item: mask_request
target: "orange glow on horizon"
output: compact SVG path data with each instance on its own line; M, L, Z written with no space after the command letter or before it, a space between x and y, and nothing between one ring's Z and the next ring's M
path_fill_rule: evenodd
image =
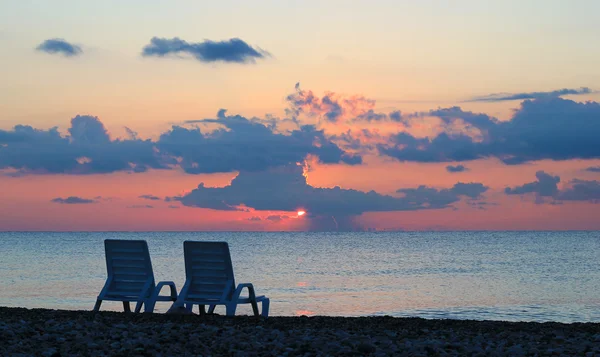
M297 216L300 217L306 214L307 213L303 210L299 210L297 213Z

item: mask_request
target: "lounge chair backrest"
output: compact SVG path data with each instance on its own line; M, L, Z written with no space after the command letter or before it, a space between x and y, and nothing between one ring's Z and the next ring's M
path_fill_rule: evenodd
M111 281L108 291L117 293L121 295L134 294L146 289L154 287L154 277L147 243L143 240L115 240L107 239L105 242L106 263L108 276Z
M184 241L184 251L186 278L186 285L189 281L189 287L188 294L198 299L209 300L219 300L225 292L231 296L235 287L235 282L231 258L229 248L227 242L210 242Z

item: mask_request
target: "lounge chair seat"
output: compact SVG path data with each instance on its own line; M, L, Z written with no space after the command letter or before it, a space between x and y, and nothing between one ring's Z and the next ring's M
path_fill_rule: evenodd
M166 281L155 283L147 242L143 240L118 240L108 239L104 241L107 272L108 276L105 284L99 295L93 310L99 311L102 301L122 301L125 312L131 312L130 302L136 302L135 313L140 312L143 304L145 312L153 312L156 301L177 301L177 292L174 282ZM159 296L161 289L165 286L170 286L170 296Z
M256 296L254 287L251 283L240 284L236 287L229 248L227 242L208 242L184 241L184 252L186 280L175 304L179 306L184 306L191 311L193 305L198 305L200 314L206 313L205 306L209 307L208 313L213 313L216 305L225 305L227 316L234 316L238 304L251 304L255 316L268 317L270 299L262 295ZM248 297L240 297L244 289L248 289ZM262 310L259 315L258 305L260 301Z

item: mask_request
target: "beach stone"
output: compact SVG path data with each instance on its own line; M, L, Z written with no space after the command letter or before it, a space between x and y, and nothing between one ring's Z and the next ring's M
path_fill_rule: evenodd
M369 343L363 342L361 343L359 343L356 348L358 352L363 353L373 353L376 351L376 347Z
M91 349L95 349L99 347L99 345L97 343L93 342L89 342L87 345L88 348Z
M524 356L525 354L525 352L522 346L520 345L515 345L507 349L507 353L511 355L512 356Z
M469 356L597 356L600 351L600 344L594 340L600 333L600 324L515 323L484 321L434 320L373 317L350 318L338 317L273 317L261 320L243 316L229 317L210 315L201 317L196 315L136 314L103 312L96 315L85 312L8 308L0 307L0 356L90 355L99 356L157 356L186 355L219 356L223 355L240 356L284 355L293 356L333 355L362 356L410 355Z
M56 348L50 348L42 352L42 356L47 357L53 357L57 352Z

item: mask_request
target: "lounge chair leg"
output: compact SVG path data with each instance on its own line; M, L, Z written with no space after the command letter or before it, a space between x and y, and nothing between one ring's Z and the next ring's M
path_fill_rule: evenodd
M190 312L192 312L193 306L193 304L186 304L184 305L186 310Z
M259 316L259 312L257 303L256 301L252 301L251 304L254 316L257 317Z
M210 314L214 314L214 311L216 307L216 305L209 305L208 313Z
M98 311L99 311L102 301L103 300L98 299L97 300L93 309L93 311L97 312Z
M148 304L142 300L136 303L135 312L135 313L139 313L141 311L142 305L145 305L146 309L145 310L147 313L148 309ZM150 312L152 312L151 310Z
M229 316L234 316L237 308L237 304L227 304L226 307L226 315Z
M149 300L144 302L144 312L147 313L153 313L155 306L156 302L151 300Z
M200 316L202 316L206 315L206 312L205 305L199 305L199 310Z
M262 302L262 316L266 318L268 317L269 311L270 302L269 298L265 298Z
M130 302L128 301L123 301L123 304L124 312L129 313L131 312Z

